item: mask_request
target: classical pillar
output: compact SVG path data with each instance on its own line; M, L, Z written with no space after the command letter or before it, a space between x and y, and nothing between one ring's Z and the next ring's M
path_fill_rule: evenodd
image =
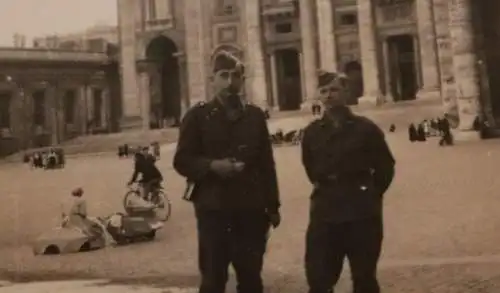
M418 47L414 47L416 52L420 51L420 67L422 71L421 77L420 90L417 95L417 99L430 99L439 101L440 97L439 66L438 61L436 39L436 32L434 20L433 4L433 0L419 0L415 2L417 18L418 32L418 41L415 43L421 45Z
M272 92L272 101L273 111L279 111L279 100L278 79L277 72L276 57L275 52L270 53L270 64Z
M449 13L450 0L433 0L434 22L435 23L436 39L438 54L440 81L442 102L443 104L443 112L449 114L454 117L458 117L458 110L456 98L456 90L453 69L453 55L452 51L449 21L450 18Z
M118 3L118 23L120 46L120 65L122 101L122 129L133 128L137 127L140 119L140 102L138 92L136 85L137 81L136 60L137 51L136 22L137 0L119 0Z
M101 115L101 119L102 123L101 127L106 128L104 129L109 129L110 111L110 92L108 87L104 87L102 92L102 96Z
M187 85L187 80L186 61L184 56L180 57L179 57L178 61L179 65L179 70L180 92L180 97L181 111L180 116L181 120L190 107L190 102L188 94L189 91Z
M58 124L57 103L57 90L55 84L50 84L47 86L46 97L46 106L47 111L48 123L47 122L49 132L51 136L51 145L57 145L59 142L58 130L59 128Z
M246 80L249 84L247 88L251 91L247 93L247 99L263 109L268 109L267 89L265 63L264 57L262 40L263 38L262 34L260 5L260 1L244 1L244 29L246 37L245 52L245 64L247 65L245 69Z
M193 105L201 101L205 101L208 97L206 84L208 80L205 64L205 60L206 50L204 42L205 37L203 19L205 14L202 10L202 0L184 0L184 19L189 20L185 22L185 34L186 54L188 81L188 92L190 104Z
M455 0L449 2L450 28L450 32L452 39L453 62L457 99L459 121L458 130L463 132L478 133L473 131L473 122L480 113L480 107L479 102L480 96L479 79L478 81L479 74L477 64L477 58L474 51L474 34L472 21L471 4L472 0Z
M377 58L377 49L375 31L374 26L375 26L372 3L372 0L360 0L357 5L358 11L360 50L362 70L364 88L364 94L359 100L359 104L365 104L371 106L376 105L380 102L379 98L380 94L380 86L378 65Z
M334 25L333 5L332 2L334 0L316 0L316 8L317 16L319 45L320 57L320 65L321 69L334 72L338 72L337 64L336 47Z
M87 85L81 85L78 91L78 111L76 111L77 115L79 115L78 118L79 132L82 136L83 135L87 134L88 114L88 106L87 99L88 101L87 95L88 91L87 90Z
M142 128L144 130L150 130L150 102L151 104L150 97L150 80L149 75L147 71L141 71L139 74L139 89L141 105Z
M65 113L63 104L64 102L64 95L65 91L63 89L59 88L56 91L55 99L56 111L57 126L58 143L60 143L66 139L66 131L67 127L65 117Z
M315 46L316 48L314 22L314 15L312 9L312 3L308 0L299 0L300 12L300 25L302 44L302 62L303 69L302 74L302 78L304 82L304 90L305 96L303 97L304 101L302 107L308 107L316 96L317 76L316 55Z
M306 89L304 75L305 75L304 66L304 61L303 53L301 52L299 52L299 63L301 78L301 94L304 100L306 96ZM306 104L304 102L302 106L306 106Z
M417 85L420 87L420 91L416 95L422 99L427 99L431 98L436 99L440 98L439 91L436 89L432 91L424 90L423 89L425 86L424 81L425 83L425 66L422 61L421 55L421 51L419 50L420 46L419 38L417 36L413 36L414 58L414 67L416 78Z
M94 89L92 86L88 85L87 87L86 85L86 92L87 112L87 121L90 122L94 120ZM88 133L91 129L87 129ZM92 128L95 125L91 125Z
M394 97L392 95L392 89L391 85L392 85L391 75L392 69L392 65L390 61L389 54L390 56L389 45L387 39L384 39L382 44L383 46L384 71L385 77L384 75L385 85L385 102L392 102L394 101Z

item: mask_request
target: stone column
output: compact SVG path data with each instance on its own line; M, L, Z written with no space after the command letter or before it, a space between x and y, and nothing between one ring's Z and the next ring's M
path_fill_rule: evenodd
M244 18L244 29L246 37L245 46L246 82L249 83L248 89L251 91L247 93L247 99L263 109L268 109L268 97L265 64L262 40L263 38L262 34L260 6L260 1L244 1Z
M391 89L392 82L391 77L392 65L390 61L389 54L390 56L389 45L387 39L383 39L383 57L384 61L385 87L385 102L394 102L394 98L392 95L392 87Z
M79 87L78 96L78 109L80 109L76 112L78 116L79 115L78 119L79 123L79 132L82 136L83 135L87 134L88 130L87 128L88 120L88 112L87 93L88 93L86 84Z
M317 16L319 45L320 55L320 65L321 69L329 71L337 72L338 71L336 47L335 37L334 22L334 17L332 0L316 0L316 8Z
M303 98L304 99L305 99L306 95L306 88L304 78L305 73L304 68L304 61L303 53L301 52L299 52L299 63L301 78L301 94ZM302 107L307 106L306 103L303 103ZM306 101L302 101L304 102Z
M88 85L86 87L86 93L87 113L87 121L89 122L94 120L94 89L92 86ZM88 133L91 129L87 129ZM92 128L95 125L91 125Z
M315 40L314 19L314 15L312 9L312 3L308 0L299 0L300 12L300 30L302 42L302 67L303 65L302 77L304 85L304 90L305 96L303 97L304 101L302 107L309 107L316 95L317 79L316 53L315 48L316 44Z
M142 128L144 130L148 130L150 129L149 125L150 121L150 91L149 93L150 85L150 80L148 72L143 71L139 73L139 87L141 106Z
M64 95L65 91L61 88L57 88L56 90L55 101L57 125L58 141L59 144L63 142L66 138L66 133L67 127L65 119L65 113L63 104L64 100Z
M439 66L440 81L441 89L441 94L443 106L443 112L449 114L454 117L458 117L458 108L456 98L456 90L453 69L453 55L451 45L451 40L449 22L449 0L433 0L434 16L434 20L437 39L436 38L437 43Z
M433 0L419 0L415 2L417 16L419 47L415 47L415 49L420 48L420 57L422 74L421 75L422 79L420 84L421 88L417 95L417 99L430 99L439 101L440 97L440 89L438 61L436 39L436 33L434 19L433 4Z
M180 97L181 111L180 115L181 119L188 110L189 110L190 106L190 102L188 94L189 91L187 85L186 59L184 54L183 56L178 56L179 71L180 91Z
M377 58L377 49L375 31L374 27L375 25L372 5L371 0L362 0L357 2L358 12L360 48L362 71L364 87L364 94L359 100L360 105L374 106L380 103L380 86L378 65Z
M137 0L118 0L118 14L120 49L120 69L121 77L123 117L122 125L122 129L133 128L138 127L137 123L140 119L140 102L138 92L136 85L137 81L136 60L137 51L136 22Z
M471 0L455 0L449 2L450 28L450 33L452 38L453 66L455 77L455 83L457 91L457 102L459 113L459 121L458 130L465 133L468 132L473 136L477 135L477 132L473 131L473 122L480 113L479 98L480 100L479 75L477 64L477 59L474 50L474 35L472 22L471 5Z
M273 111L279 111L279 97L278 80L277 71L276 56L274 52L273 51L270 55L270 67L272 91Z
M206 52L204 42L205 36L204 31L203 18L205 14L202 10L202 0L184 0L184 19L189 20L185 22L185 37L187 57L188 91L190 103L192 105L208 99L206 84L208 79L205 64L205 58Z
M101 127L106 128L104 129L109 129L109 124L110 112L109 114L110 108L110 92L108 87L104 87L102 93L102 98L101 115L101 119L102 123Z
M49 84L47 88L46 96L47 116L48 124L47 122L49 132L51 136L51 145L57 145L59 142L58 131L59 127L58 125L57 102L57 92L55 84Z
M423 91L423 89L425 86L425 70L426 72L425 66L422 61L421 54L422 54L419 49L421 45L418 37L413 35L413 46L415 50L414 53L414 68L416 76L416 80L417 84L420 88L419 92L417 92L417 96L425 100L432 98L437 101L440 96L439 93L436 89L432 91L427 90ZM426 95L421 95L424 94Z

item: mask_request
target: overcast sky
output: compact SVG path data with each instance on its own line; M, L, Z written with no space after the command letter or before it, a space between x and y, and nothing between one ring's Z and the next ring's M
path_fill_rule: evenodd
M55 33L62 34L76 32L80 31L97 24L116 24L116 0L0 0L0 46L11 46L13 43L13 34L18 33L24 34L30 39L35 36L42 36ZM27 44L32 44L29 40Z

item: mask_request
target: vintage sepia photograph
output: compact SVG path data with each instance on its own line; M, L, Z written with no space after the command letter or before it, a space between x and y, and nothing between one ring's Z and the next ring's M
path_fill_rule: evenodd
M434 293L500 293L500 179L500 54L500 0L0 0L0 239L0 293Z

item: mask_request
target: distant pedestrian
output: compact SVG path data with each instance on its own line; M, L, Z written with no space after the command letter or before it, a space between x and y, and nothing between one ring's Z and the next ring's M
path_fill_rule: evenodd
M414 142L418 141L418 135L417 130L414 124L412 123L411 123L408 128L408 134L409 140L410 142Z
M427 141L425 129L423 123L420 123L417 128L417 140L423 142Z
M439 124L440 126L441 138L439 142L440 147L441 146L450 146L454 144L453 140L453 136L451 132L451 128L447 115L445 115L445 117L441 119L440 120Z

